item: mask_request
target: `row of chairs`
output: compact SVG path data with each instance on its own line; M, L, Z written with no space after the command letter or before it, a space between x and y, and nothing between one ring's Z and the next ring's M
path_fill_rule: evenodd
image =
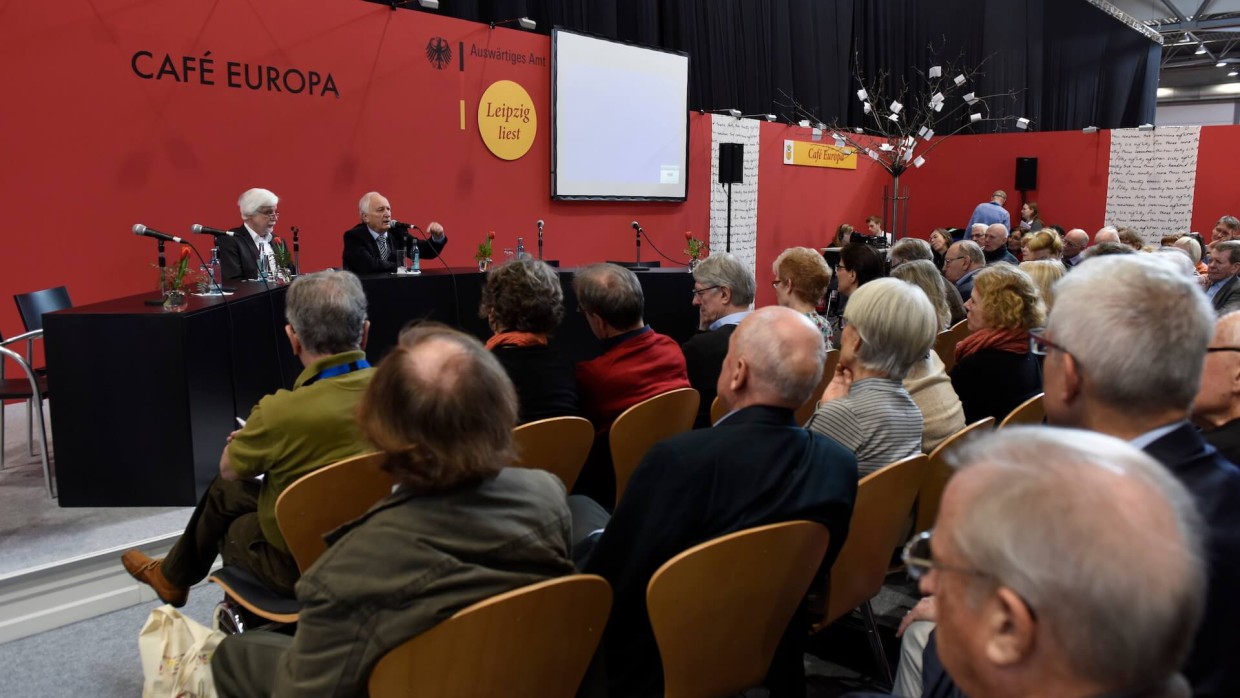
M34 456L36 422L39 435L40 452L45 482L50 497L56 498L56 491L50 460L43 405L50 393L45 369L33 367L35 342L43 338L43 314L73 307L65 286L14 296L25 330L22 334L6 340L0 335L0 445L4 441L5 422L3 402L15 400L25 401L27 408L27 436L29 453ZM5 376L5 366L11 360L21 371L21 377L9 378ZM25 344L24 356L9 347ZM0 469L4 469L4 451L0 446Z

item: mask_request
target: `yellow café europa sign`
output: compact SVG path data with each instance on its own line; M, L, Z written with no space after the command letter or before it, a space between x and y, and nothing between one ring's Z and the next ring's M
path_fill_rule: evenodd
M790 140L785 140L783 162L787 165L791 165L847 169L857 169L857 156L856 151L849 148L841 148L831 144L827 144Z
M531 97L522 86L510 80L501 80L490 85L482 95L478 108L478 126L481 137L489 150L499 158L512 161L523 157L532 147L537 131L537 116Z

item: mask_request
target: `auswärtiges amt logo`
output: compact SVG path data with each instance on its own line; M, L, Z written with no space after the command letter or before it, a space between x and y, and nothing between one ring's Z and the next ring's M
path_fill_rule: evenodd
M452 51L449 43L443 37L432 37L428 42L426 49L426 56L428 61L434 67L439 70L445 69L451 63L452 57Z

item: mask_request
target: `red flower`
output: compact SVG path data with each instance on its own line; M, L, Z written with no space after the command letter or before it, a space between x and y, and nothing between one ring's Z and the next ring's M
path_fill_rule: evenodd
M495 232L493 231L489 231L487 235L488 240L493 240L495 237Z
M688 240L692 239L692 233L689 231L685 231L684 235L686 240Z
M285 248L285 243L282 239L278 237L273 237L273 246L279 248Z
M190 247L182 245L180 253L179 261L183 262L187 261L190 256L191 252Z

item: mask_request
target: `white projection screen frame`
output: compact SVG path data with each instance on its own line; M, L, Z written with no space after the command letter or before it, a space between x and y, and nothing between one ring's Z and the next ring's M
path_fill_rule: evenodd
M687 197L688 167L688 55L593 37L556 28L552 33L552 153L551 190L553 199L684 201Z

